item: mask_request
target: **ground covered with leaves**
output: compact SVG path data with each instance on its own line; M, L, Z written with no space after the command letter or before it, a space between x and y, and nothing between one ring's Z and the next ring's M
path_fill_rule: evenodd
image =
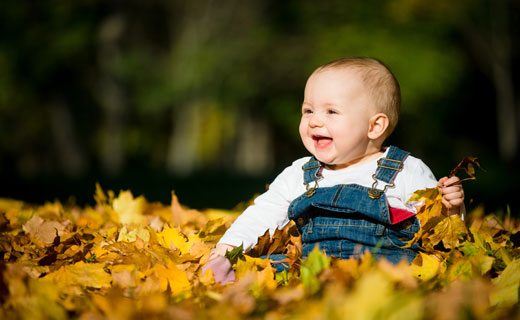
M237 216L239 212L215 210L197 211L181 206L173 192L171 204L150 203L143 197L134 197L130 191L104 192L98 184L95 194L96 207L81 207L55 202L37 206L9 199L0 199L0 319L242 319L246 318L273 319L482 319L511 318L519 313L518 301L520 277L520 227L518 222L508 216L501 220L478 208L467 214L464 221L458 216L445 217L441 212L441 198L437 189L422 190L414 195L415 200L422 200L426 203L418 215L422 226L410 244L420 241L423 250L410 266L404 262L395 266L383 259L376 261L368 251L362 259L342 260L331 258L316 250L306 259L301 260L301 244L293 224L278 232L271 238L266 234L252 251L245 255L236 254L232 259L237 281L224 285L214 282L212 271L202 272L212 248ZM289 270L276 274L269 261L258 256L283 252L288 256Z

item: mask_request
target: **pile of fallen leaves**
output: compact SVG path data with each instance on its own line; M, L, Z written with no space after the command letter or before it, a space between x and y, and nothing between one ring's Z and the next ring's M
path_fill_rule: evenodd
M58 202L37 206L9 199L0 199L0 319L208 319L281 318L316 319L467 319L507 318L517 314L520 277L520 228L518 222L508 217L501 221L493 215L485 215L481 207L467 214L464 221L458 216L445 217L441 212L441 198L436 188L416 192L413 199L426 203L418 214L422 227L410 244L420 241L423 250L410 266L404 262L395 266L384 259L376 261L368 251L362 260L342 260L331 258L316 250L302 261L300 240L292 224L269 237L268 233L259 239L258 245L246 255L234 253L233 264L237 279L234 283L223 285L215 283L211 269L204 274L201 269L208 261L209 252L237 216L238 212L215 210L198 211L181 206L173 193L170 205L148 202L141 196L136 198L128 191L122 191L116 196L113 191L104 192L98 185L95 193L96 207L65 206ZM286 253L289 270L276 274L269 261L257 257L276 253Z

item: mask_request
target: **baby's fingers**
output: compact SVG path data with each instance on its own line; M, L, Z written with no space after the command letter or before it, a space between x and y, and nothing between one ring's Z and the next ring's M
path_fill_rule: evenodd
M448 181L448 177L444 177L440 179L437 184L437 187L440 188L444 187L444 184L447 179Z
M460 189L450 192L443 193L443 199L445 199L449 201L451 200L458 199L463 199L464 197L464 193L462 189Z
M447 193L443 193L443 197L442 201L444 206L448 208L457 207L462 205L464 200L464 193L462 188L456 188L456 190L455 191L449 190L452 192Z
M448 202L450 206L455 206L453 207L459 206L463 203L464 197L462 193L456 193L454 194L450 194L443 197L443 201L444 201Z
M461 185L455 185L453 186L445 187L441 187L440 189L441 193L443 196L445 195L457 193L463 193L463 189Z
M440 187L448 187L453 186L458 184L460 180L461 179L456 176L451 176L453 177L448 178L443 181L443 185ZM444 179L442 179L438 181L440 182Z

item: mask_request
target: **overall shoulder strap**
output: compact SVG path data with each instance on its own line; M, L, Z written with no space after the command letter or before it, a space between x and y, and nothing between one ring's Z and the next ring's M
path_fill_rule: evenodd
M376 171L372 177L375 180L369 193L370 198L379 198L380 194L390 188L394 188L394 181L397 175L403 168L403 163L406 158L410 153L402 150L394 146L390 146L386 157L380 158L377 162L377 167ZM377 189L378 180L388 183L386 184L383 190Z
M377 163L377 169L375 173L375 178L379 180L383 181L387 183L392 183L397 175L403 168L403 163L405 159L410 153L402 150L394 146L390 146L386 157L380 158Z
M302 167L303 172L304 176L304 184L308 184L320 178L322 169L323 169L323 165L313 156L312 156L309 161L305 163Z

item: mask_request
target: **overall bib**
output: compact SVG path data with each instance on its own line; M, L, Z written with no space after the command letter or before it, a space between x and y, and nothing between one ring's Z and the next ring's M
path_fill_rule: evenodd
M303 256L305 258L317 244L327 255L345 259L352 257L361 257L366 250L370 251L376 259L384 257L393 263L397 263L403 259L411 262L416 255L419 248L416 244L409 248L403 248L407 241L411 240L420 227L418 219L411 212L408 218L396 224L392 224L392 218L385 192L388 188L394 186L393 182L397 175L402 169L404 159L410 154L394 146L390 146L386 157L378 160L377 169L373 176L374 182L371 188L355 184L343 184L330 187L318 187L318 181L322 178L321 173L323 165L313 157L302 167L304 175L304 182L307 187L307 191L292 201L288 210L289 218L295 221L301 236ZM379 182L385 185L383 189L376 188Z

